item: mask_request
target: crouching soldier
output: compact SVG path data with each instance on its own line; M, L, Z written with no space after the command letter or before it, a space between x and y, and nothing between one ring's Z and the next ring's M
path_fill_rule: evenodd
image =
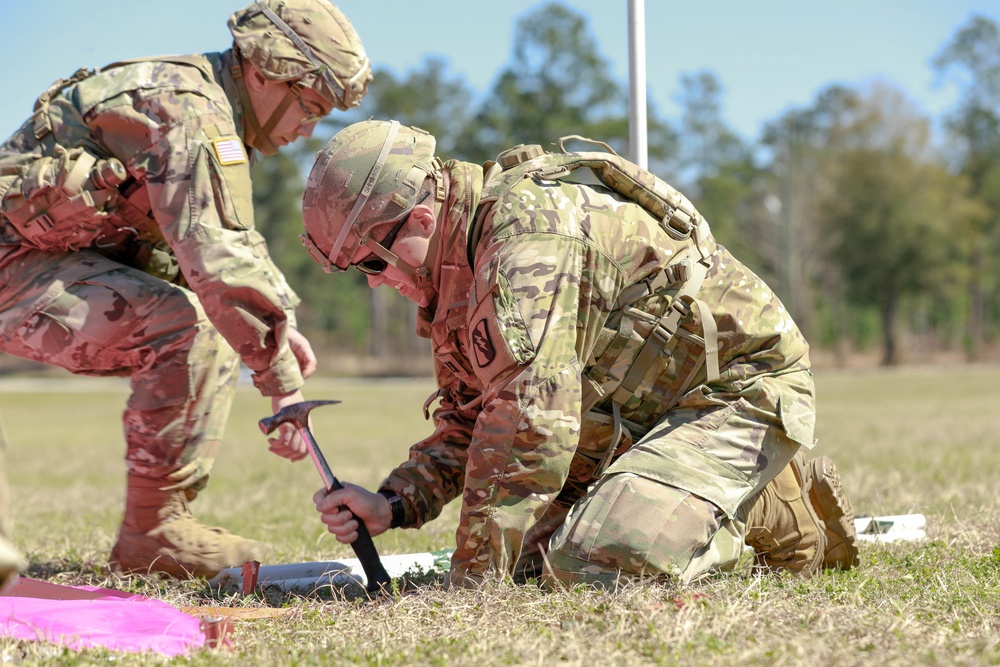
M682 195L651 174L607 151L544 153L539 146L519 146L484 166L436 158L432 135L394 122L368 121L342 129L317 156L304 197L304 245L328 273L355 268L367 275L370 287L392 287L420 306L418 333L432 341L438 386L434 434L411 447L409 459L390 472L376 494L353 486L313 498L328 528L342 542L354 541L358 516L374 535L395 527L420 527L456 497L463 504L449 578L452 585L478 581L489 572L606 584L628 577L665 576L684 581L749 562L806 573L855 566L858 552L852 510L829 458L807 462L801 451L813 447L814 393L807 343L771 288L714 240L706 222ZM597 185L583 185L573 172L587 166L598 178Z
M0 149L0 352L54 365L82 375L130 376L132 392L123 417L128 471L124 520L110 558L113 568L126 572L160 571L177 577L206 576L261 556L261 544L195 521L187 505L206 486L232 403L240 360L252 371L255 386L278 408L301 400L301 386L316 364L310 344L296 329L297 297L269 256L264 240L254 228L249 160L254 148L267 155L301 136L310 136L317 121L332 111L358 105L372 76L357 33L340 11L326 0L259 0L230 16L234 47L220 53L152 58L116 63L97 71L83 69L54 84L38 98L33 116ZM302 440L289 427L272 440L272 451L291 460L306 455Z

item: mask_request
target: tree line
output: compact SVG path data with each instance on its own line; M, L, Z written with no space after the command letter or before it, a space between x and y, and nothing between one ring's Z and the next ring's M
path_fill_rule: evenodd
M717 238L773 286L812 344L841 365L857 353L875 354L882 365L919 362L944 350L976 362L996 354L1000 315L1000 31L990 18L972 17L939 50L931 67L960 90L958 105L943 118L944 141L935 142L932 119L922 114L904 91L882 82L856 87L829 85L804 107L792 109L767 122L759 140L742 138L723 121L723 85L710 70L682 75L676 99L682 110L679 120L667 120L651 105L647 112L649 168L684 192L708 220ZM388 289L370 290L359 271L329 277L301 250L301 191L314 154L340 127L369 117L390 118L426 129L438 138L438 155L482 163L519 142L553 146L561 136L577 134L602 140L626 156L628 144L628 97L626 85L614 78L583 16L561 3L550 3L524 15L518 22L508 63L482 96L444 62L432 56L401 77L377 68L367 97L357 109L323 120L312 138L254 166L256 224L268 240L275 259L302 298L299 326L321 351L327 372L398 372L429 355L414 333L414 306Z

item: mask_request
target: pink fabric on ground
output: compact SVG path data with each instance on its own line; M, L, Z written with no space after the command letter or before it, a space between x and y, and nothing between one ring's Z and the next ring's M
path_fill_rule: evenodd
M140 653L149 651L173 657L205 645L207 636L201 629L201 621L161 601L119 591L94 587L70 587L22 578L0 596L0 636L24 640L42 640L66 646L75 650L102 647L114 650Z

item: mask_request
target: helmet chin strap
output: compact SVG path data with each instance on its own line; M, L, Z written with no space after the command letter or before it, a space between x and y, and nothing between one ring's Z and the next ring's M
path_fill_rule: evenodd
M243 107L245 121L253 132L255 137L254 147L261 151L265 155L273 155L279 150L270 139L270 135L293 101L294 97L289 90L273 112L262 128L260 124L250 98L243 75L242 67L240 62L234 62L230 68L241 103Z
M403 261L394 253L369 237L364 240L362 246L368 249L374 254L382 259L412 280L416 288L432 303L436 300L437 294L433 286L432 273L429 267L433 266L437 253L437 239L438 233L436 229L430 239L427 256L422 266L418 267L413 267Z
M434 288L432 267L436 264L441 235L439 224L432 234L429 240L427 257L425 259L424 265L419 269L415 278L415 284L417 288L427 299L430 307L434 308L437 300L437 292Z

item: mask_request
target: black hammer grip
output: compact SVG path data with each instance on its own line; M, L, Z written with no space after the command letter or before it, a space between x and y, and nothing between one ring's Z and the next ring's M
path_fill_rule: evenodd
M333 474L312 434L307 421L309 411L316 406L339 403L339 401L309 401L286 406L278 414L259 420L259 428L267 435L283 423L290 423L295 426L304 440L310 455L323 480L325 486L328 491L338 490L344 488ZM368 580L367 591L372 592L388 591L391 579L381 562L369 531L360 517L354 516L358 523L358 537L351 545L361 564Z
M381 562L378 553L368 529L360 517L354 516L358 524L357 531L359 537L350 545L360 561L368 581L367 590L372 593L389 587L391 579ZM309 451L328 491L337 490L344 488L333 474L309 429L304 428L299 430L306 440Z
M357 529L358 537L350 546L358 557L368 581L367 590L371 592L377 592L381 590L388 590L391 579L381 562L380 558L371 536L365 524L359 517L355 516L358 525ZM328 490L337 490L344 487L333 477L333 486Z

